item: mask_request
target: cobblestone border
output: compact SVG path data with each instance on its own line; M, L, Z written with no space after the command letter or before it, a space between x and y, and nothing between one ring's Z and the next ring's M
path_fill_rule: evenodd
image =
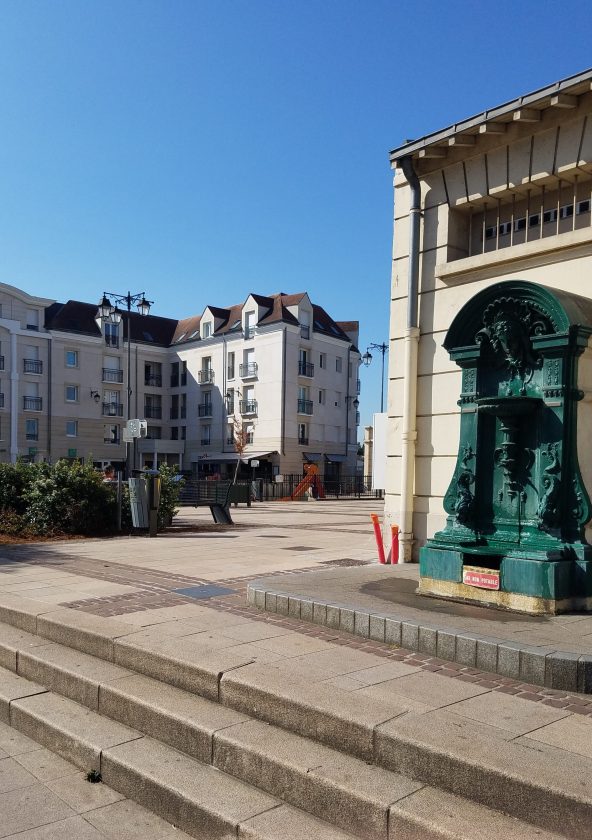
M522 682L562 691L592 694L592 655L572 653L541 646L522 645L508 640L459 630L449 626L420 624L412 620L396 618L355 608L355 606L302 597L274 588L272 582L262 579L249 582L247 589L247 601L252 606L268 612L309 622L335 630L351 633L362 638L399 647L435 658Z

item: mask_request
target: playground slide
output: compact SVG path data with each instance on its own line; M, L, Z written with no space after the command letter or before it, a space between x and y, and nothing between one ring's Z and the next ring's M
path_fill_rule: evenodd
M297 499L303 496L307 489L312 486L316 488L318 497L324 499L325 495L324 488L318 474L318 467L313 464L305 465L305 470L307 474L297 486L291 496L283 497L281 501L289 501Z

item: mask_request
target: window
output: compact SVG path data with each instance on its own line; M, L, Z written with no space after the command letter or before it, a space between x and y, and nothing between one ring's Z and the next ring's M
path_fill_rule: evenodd
M298 423L298 443L301 445L308 445L309 441L308 436L308 427L306 423Z
M318 393L318 402L320 405L324 405L326 400L326 393L324 389L320 389Z
M108 322L105 322L105 341L108 346L117 347L119 346L119 326L120 325Z
M148 439L157 440L161 439L162 435L162 426L155 426L147 425L147 434L146 436Z
M226 441L227 445L233 445L235 441L234 434L234 425L232 424L228 424L227 428L227 432Z
M171 365L171 369L170 386L173 387L178 387L179 383L179 362L173 362Z
M235 375L235 352L229 352L227 359L227 378L230 380L234 379Z
M335 405L336 407L340 407L341 405L341 392L336 392L335 395Z
M324 353L320 353L319 360L319 367L324 369L325 367L326 369L326 354Z
M38 419L26 419L25 424L26 440L38 441Z
M178 437L179 429L177 426L173 426L172 428L171 426L171 440L178 440Z
M26 309L26 329L28 330L39 331L39 314L38 310Z
M228 388L226 396L226 406L227 414L230 415L234 414L235 408L235 393L233 388Z
M209 445L211 441L211 425L201 425L201 445Z
M245 314L244 339L248 339L253 338L254 334L255 318L255 311L248 311Z
M248 425L243 427L243 434L244 440L246 444L253 444L254 440L254 426Z
M78 437L78 421L74 420L69 420L71 421L66 421L66 436L71 437Z
M162 387L162 365L158 362L145 362L144 381L145 386L152 387Z
M119 444L120 440L120 430L119 425L104 425L104 443L109 444Z
M77 385L65 385L65 400L68 402L78 402L79 398L79 389Z
M79 363L78 360L78 351L72 350L66 350L65 355L65 363L67 367L73 368L77 368Z
M212 324L211 322L207 322L202 325L202 339L206 339L212 336Z
M187 382L187 364L186 360L181 362L180 385L182 386L186 386Z
M186 439L186 426L182 426L180 427L181 435L181 439L184 440Z

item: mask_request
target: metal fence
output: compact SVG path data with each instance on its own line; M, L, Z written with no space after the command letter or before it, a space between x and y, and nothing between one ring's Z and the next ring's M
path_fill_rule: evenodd
M384 494L383 489L373 489L371 476L355 475L320 477L326 498L337 499L382 499ZM255 480L239 479L237 485L251 485L251 498L258 501L277 501L295 496L297 490L304 478L301 474L283 475L283 480L279 482L256 478ZM200 480L187 478L181 492L180 505L193 505L205 501L222 502L226 499L229 481ZM298 496L302 498L303 492Z

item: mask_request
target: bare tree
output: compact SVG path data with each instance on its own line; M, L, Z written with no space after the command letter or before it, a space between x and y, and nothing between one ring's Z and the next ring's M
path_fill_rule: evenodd
M248 433L247 429L243 424L241 418L234 415L233 418L233 427L234 447L237 454L237 461L234 473L232 484L236 484L238 472L243 455L248 442Z

